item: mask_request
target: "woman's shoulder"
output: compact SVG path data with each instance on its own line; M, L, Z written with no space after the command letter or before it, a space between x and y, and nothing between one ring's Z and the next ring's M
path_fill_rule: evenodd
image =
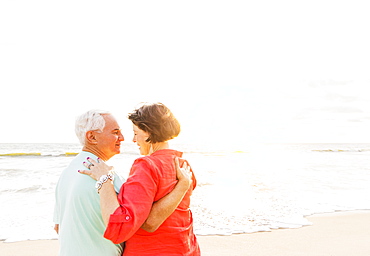
M146 163L150 161L148 158L148 156L144 156L140 157L136 159L135 160L133 165L138 164Z
M144 156L140 157L135 160L133 165L147 165L151 166L156 165L156 158L150 155L146 156Z
M182 157L182 152L172 149L162 149L160 150L159 150L150 155L149 157L154 157L158 158L171 156L171 157L175 156L178 157Z
M138 158L134 161L133 166L137 167L150 168L150 169L158 165L156 158L154 158L150 156L143 156Z
M150 155L140 157L135 160L133 165L140 165L155 166L163 164L165 162L169 161L173 161L174 157L180 157L180 162L181 160L182 152L170 149L165 149L163 150L159 150Z

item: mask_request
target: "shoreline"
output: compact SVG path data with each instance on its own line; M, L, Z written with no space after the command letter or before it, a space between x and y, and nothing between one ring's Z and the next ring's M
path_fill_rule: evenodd
M245 234L236 234L228 236L197 236L203 256L243 255L264 256L272 255L277 256L325 256L329 255L342 256L354 255L359 256L366 256L370 255L370 210L358 210L354 211L343 211L330 213L316 214L305 217L314 224L294 229L278 229L270 231ZM58 240L32 240L16 242L8 242L0 241L0 255L5 256L14 256L18 255L27 256L57 256L59 247Z

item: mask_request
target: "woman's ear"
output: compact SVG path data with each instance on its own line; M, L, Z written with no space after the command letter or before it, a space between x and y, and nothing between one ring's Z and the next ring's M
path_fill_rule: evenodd
M87 143L92 144L97 144L97 141L94 131L90 131L86 132L85 138Z

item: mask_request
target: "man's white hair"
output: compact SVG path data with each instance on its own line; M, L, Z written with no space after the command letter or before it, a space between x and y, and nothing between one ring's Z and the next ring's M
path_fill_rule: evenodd
M84 146L86 141L85 140L86 133L89 131L98 131L102 132L105 126L105 121L102 115L107 114L111 114L110 112L103 110L90 110L85 113L81 115L76 118L75 127L75 132L81 144Z

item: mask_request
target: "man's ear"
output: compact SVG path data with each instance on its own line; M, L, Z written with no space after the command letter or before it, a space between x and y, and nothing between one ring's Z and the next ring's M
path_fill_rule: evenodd
M94 131L89 131L87 132L86 133L85 138L87 143L92 144L97 144L97 139L95 134Z

